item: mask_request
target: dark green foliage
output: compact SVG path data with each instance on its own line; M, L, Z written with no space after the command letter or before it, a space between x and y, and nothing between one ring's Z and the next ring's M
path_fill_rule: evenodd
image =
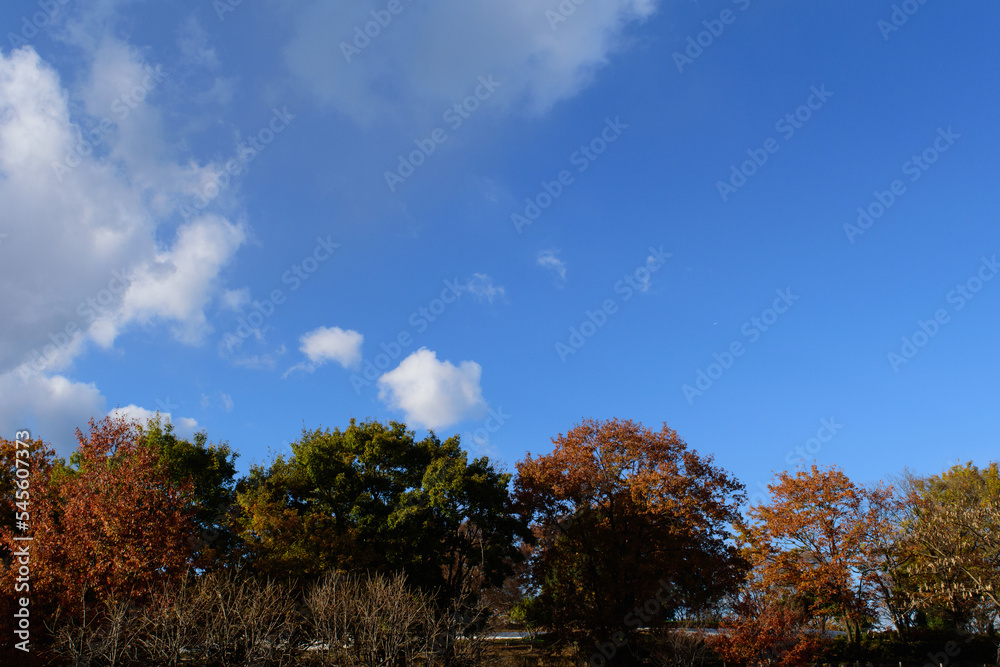
M268 468L255 467L239 488L239 501L243 511L242 535L252 551L254 567L269 574L310 578L330 569L382 572L403 571L416 586L452 597L474 579L476 584L498 585L510 571L510 563L520 557L515 544L528 533L525 524L515 516L507 488L512 476L501 472L485 457L469 461L457 435L443 442L432 433L421 441L401 423L366 422L358 425L353 419L347 429L303 431L289 458L279 457Z
M172 423L162 424L158 418L150 421L142 432L146 445L159 450L168 477L177 484L191 483L197 533L191 539L197 553L197 561L201 567L210 569L235 564L234 550L238 542L230 528L231 515L235 508L236 467L234 462L238 456L225 441L217 444L208 443L205 432L196 433L193 442L176 437Z

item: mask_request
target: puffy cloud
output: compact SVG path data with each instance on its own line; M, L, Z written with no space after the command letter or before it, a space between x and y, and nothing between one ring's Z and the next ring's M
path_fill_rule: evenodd
M242 229L217 216L209 214L179 228L173 249L159 253L150 261L135 270L131 284L126 292L120 317L123 322L135 321L146 323L155 317L178 323L172 330L179 341L196 342L209 331L204 312L212 294L212 287L216 277L246 239Z
M486 408L480 384L481 366L473 361L463 361L457 367L448 361L439 361L435 352L422 348L410 355L400 363L398 367L382 375L378 380L379 398L393 408L404 412L407 422L432 429L447 427L466 419L481 416Z
M137 421L144 426L150 419L154 419L158 413L162 422L174 424L176 436L187 438L191 438L198 428L197 420L190 418L179 418L175 421L170 412L155 412L130 403L128 406L116 408L108 413L110 417L122 417Z
M359 332L352 330L343 330L338 327L320 327L303 335L300 340L300 351L304 353L309 361L292 367L286 372L285 376L296 370L303 370L310 372L328 362L333 361L346 368L356 368L360 365L362 358L361 348L364 338Z
M23 379L14 372L0 375L0 395L3 399L0 403L0 433L5 437L12 437L17 430L29 429L33 437L39 437L52 444L59 456L67 457L77 446L75 431L78 427L85 430L87 420L104 414L106 402L104 397L94 385L75 382L59 375L48 377L40 375L30 375Z
M355 46L356 30L373 21L372 13L385 10L384 0L366 0L350 3L333 0L318 0L301 9L295 34L285 53L289 69L324 101L363 124L379 116L390 116L399 109L429 109L436 112L471 95L479 77L491 75L502 84L497 93L503 104L518 104L532 113L542 113L558 101L570 97L588 83L592 75L623 42L624 29L630 24L653 15L658 0L610 0L581 4L563 21L550 19L556 3L540 3L535 0L441 0L431 3L403 3L404 11L396 15L371 39L357 38L360 49Z
M246 239L243 228L217 215L197 215L176 226L179 203L190 201L201 182L217 168L166 160L159 113L147 98L168 74L143 61L138 51L109 37L92 50L93 61L72 99L56 73L29 47L0 54L0 201L4 201L6 238L0 248L0 261L6 269L0 277L0 301L19 317L0 320L0 374L28 364L34 374L64 370L90 341L108 347L131 324L168 323L179 340L194 343L209 330L204 311L219 289L216 277ZM142 87L144 101L126 105L122 99Z
M76 24L67 33L85 55L76 87L65 88L56 72L30 47L0 53L0 201L4 201L3 242L0 246L0 301L17 317L0 318L0 428L5 432L25 428L53 443L59 455L68 455L76 446L75 429L106 413L106 400L96 386L75 381L61 373L93 343L107 348L128 326L165 323L180 341L195 342L210 329L204 311L219 290L218 275L245 240L244 228L218 215L194 215L179 223L179 203L190 202L202 184L218 167L173 159L174 149L165 145L160 113L155 103L159 88L169 82L170 72L144 60L141 51L106 34L86 39L84 27ZM198 424L187 418L175 420L181 432L192 432ZM137 417L147 416L148 411L129 405Z

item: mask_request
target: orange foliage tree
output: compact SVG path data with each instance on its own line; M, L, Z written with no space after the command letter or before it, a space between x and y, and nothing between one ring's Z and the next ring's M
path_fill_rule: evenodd
M26 664L27 654L14 648L14 644L20 644L24 637L15 635L15 610L20 614L24 608L18 601L24 599L30 601L27 606L28 622L37 628L39 624L37 601L32 573L35 555L32 542L13 539L31 535L16 523L22 521L30 528L36 517L44 481L48 476L54 463L54 451L39 439L32 439L25 434L18 433L15 440L0 439L0 632L7 639L0 644L0 661L4 664ZM27 575L21 571L22 563L26 567Z
M867 490L856 485L838 468L820 470L814 464L810 471L782 472L769 487L771 502L749 509L749 516L757 522L749 528L746 536L754 551L754 558L765 586L794 592L795 603L811 617L820 621L820 628L825 629L825 618L833 616L842 622L851 643L858 644L864 627L874 619L878 589L877 552L878 536L888 530L885 513L879 510L882 503L892 492L881 485Z
M740 665L775 665L787 667L811 663L823 643L823 637L809 631L809 616L802 606L789 599L788 593L769 585L759 577L761 570L756 567L749 579L735 596L731 598L729 608L730 615L721 622L722 633L713 641L713 649L723 661Z
M738 507L743 498L743 485L713 463L713 458L699 455L665 425L659 433L626 419L605 421L586 420L568 432L553 439L556 448L549 454L526 458L517 464L515 495L524 512L536 523L537 541L530 560L531 579L551 617L552 627L604 640L612 636L619 647L632 646L636 628L655 625L670 616L704 608L736 586L746 565L731 542L731 525L739 520Z
M39 444L31 479L31 592L33 605L57 605L71 615L80 612L86 604L125 599L141 603L154 586L185 571L191 564L190 536L195 532L189 502L190 484L182 486L170 481L157 450L144 444L138 424L121 419L106 418L98 422L91 420L87 436L78 430L79 447L68 466L59 460L52 461L52 452ZM9 526L3 526L0 544L9 553L14 544ZM7 583L16 573L16 564L4 562L0 580Z

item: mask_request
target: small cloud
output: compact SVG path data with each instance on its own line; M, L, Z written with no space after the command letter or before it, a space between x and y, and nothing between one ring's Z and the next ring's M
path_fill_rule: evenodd
M300 351L306 355L308 362L303 362L292 367L285 373L284 378L297 369L312 373L319 367L330 361L336 362L345 368L357 368L361 365L362 355L361 349L364 338L359 332L352 330L343 330L338 327L327 328L321 327L301 336Z
M116 408L107 414L111 417L122 417L136 420L144 427L150 419L154 419L158 413L163 423L174 423L176 434L181 437L191 438L198 429L198 424L196 419L180 417L175 420L170 412L156 412L131 404L125 407Z
M234 403L230 395L220 392L220 397L224 408L227 412L231 412L234 406Z
M489 275L481 273L474 273L468 280L464 286L463 289L471 294L481 301L486 300L492 304L496 298L505 299L506 296L504 287L494 284L493 280Z
M224 105L230 104L235 96L237 89L237 79L233 77L216 77L213 84L212 88L207 90L196 97L197 101L204 104L217 103Z
M182 434L193 435L198 427L198 424L196 420L192 418L179 417L177 421L177 430L178 434Z
M480 416L486 409L481 387L481 366L473 361L463 361L457 367L448 361L439 361L434 352L422 347L402 361L398 367L378 378L379 398L392 408L403 411L407 422L431 429L447 427L468 418Z
M357 367L361 361L361 347L364 337L359 332L352 330L343 330L338 327L327 328L320 327L302 337L300 350L306 355L313 364L321 365L329 361L334 361L346 368Z
M557 284L561 287L566 281L567 268L565 262L557 257L557 251L551 250L544 250L539 253L537 257L537 265L542 267L552 272L557 277Z
M660 245L660 251L657 256L651 255L647 256L646 263L646 269L643 273L643 277L639 277L640 270L635 271L639 291L645 293L651 289L652 275L655 272L662 266L665 259L672 257L672 253L663 253Z

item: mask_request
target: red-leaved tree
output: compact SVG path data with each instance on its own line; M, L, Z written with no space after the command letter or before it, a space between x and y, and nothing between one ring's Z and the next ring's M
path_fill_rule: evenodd
M31 477L31 592L35 605L56 605L71 616L80 613L85 606L119 599L142 603L155 586L184 572L191 564L190 539L194 529L188 498L191 488L170 481L155 449L144 445L139 424L120 418L91 421L88 434L77 431L79 447L68 466L59 461L52 464L51 451L39 447ZM0 578L5 583L16 575L16 563L4 563ZM8 553L14 545L9 527L4 527L0 543Z

